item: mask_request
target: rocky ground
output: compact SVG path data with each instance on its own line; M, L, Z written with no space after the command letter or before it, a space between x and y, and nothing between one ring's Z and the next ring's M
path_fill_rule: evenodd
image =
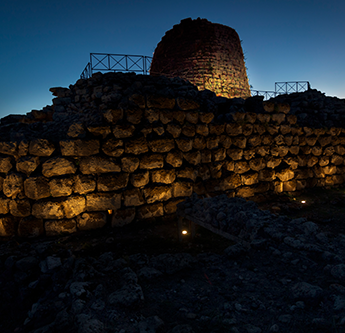
M167 222L155 221L131 225L118 229L105 229L59 237L28 240L12 239L0 245L0 332L12 332L122 332L169 332L173 333L202 332L345 332L345 240L343 223L344 209L344 189L320 189L303 193L299 196L285 196L273 197L258 204L262 208L271 210L275 215L258 210L254 204L242 202L244 209L238 208L229 215L244 219L247 232L254 224L255 236L250 239L251 245L250 249L214 234L203 228L198 228L195 240L186 238L182 243L178 242L176 221ZM211 204L221 206L219 200ZM306 199L306 205L299 202Z

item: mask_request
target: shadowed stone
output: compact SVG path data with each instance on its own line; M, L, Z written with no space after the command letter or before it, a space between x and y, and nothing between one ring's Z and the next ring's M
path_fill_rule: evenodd
M219 137L217 136L212 136L214 137L209 137L204 141L204 138L195 138L193 142L193 148L198 149L204 149L205 147L203 144L203 142L207 141L206 142L206 147L209 149L214 149L218 147L219 143ZM200 143L198 143L198 140L200 140Z
M181 97L178 97L176 100L177 104L181 109L185 111L188 110L198 109L200 108L200 104L195 101Z
M182 128L182 134L188 137L194 137L196 132L195 127L195 125L190 124L186 123L188 124L184 124Z
M209 129L207 124L197 124L196 127L196 133L201 135L204 136L208 136L209 132Z
M75 219L65 219L61 220L58 220L46 221L44 225L45 230L47 236L57 236L65 234L69 234L73 233L77 231Z
M147 143L145 136L140 138L132 139L132 140L125 143L125 153L130 154L136 154L134 155L142 154L148 152L149 149Z
M147 170L146 172L134 174L130 175L130 180L132 185L136 187L141 187L146 185L149 181L149 173Z
M158 204L148 205L138 207L137 212L138 219L145 219L154 217L158 217L163 216L164 213L163 208L163 203L156 203Z
M195 165L196 165L200 164L201 160L201 155L200 151L195 151L197 152L188 152L183 154L184 159L189 163Z
M186 152L190 151L193 147L193 140L191 139L175 139L175 141L177 145L179 150L183 152Z
M7 214L9 211L9 203L10 199L6 198L0 198L0 214Z
M94 155L99 153L100 145L99 140L83 140L77 139L79 140L75 140L61 141L59 142L61 151L62 156L89 156Z
M121 140L108 139L102 146L102 150L106 155L114 157L118 157L122 155L124 152L124 150L123 141Z
M45 139L35 139L31 141L29 147L29 154L37 156L49 156L54 152L55 148L54 144Z
M102 212L85 212L77 216L76 221L78 230L89 230L101 228L105 225L107 221L107 217L106 213Z
M0 173L4 173L7 174L12 168L12 158L10 157L6 157L4 158L0 158Z
M108 109L103 115L107 122L108 122L112 124L118 123L116 122L120 120L123 118L123 110L121 109Z
M101 192L105 192L118 190L126 187L128 182L129 177L129 173L118 173L120 174L110 175L102 175L98 177L97 186L97 190Z
M134 157L123 157L121 160L121 168L123 172L133 173L139 166L140 161L138 158Z
M168 184L173 183L176 177L175 170L157 170L151 172L151 176L152 182Z
M143 192L146 202L150 204L156 201L165 201L171 198L172 196L172 187L170 186L155 186L157 187L147 188L143 189Z
M111 128L108 126L90 126L86 128L91 134L98 137L99 136L101 136L104 140L111 132Z
M124 199L124 206L139 206L146 203L139 189L135 188L135 189L126 190L123 195Z
M113 130L113 135L114 133L115 138L119 139L126 138L133 136L135 130L135 126L133 125L116 125Z
M133 107L126 110L126 115L127 121L133 124L138 124L141 122L143 114L143 110L142 109Z
M153 152L157 152L162 153L168 152L176 147L173 139L159 139L157 140L153 140L148 142L148 144L150 148Z
M26 199L21 199L23 200L12 200L9 202L9 206L10 212L13 216L20 217L26 217L30 215L31 213L31 208L30 201Z
M206 113L199 113L199 118L202 123L208 124L213 120L214 116L214 114L210 112Z
M14 236L15 234L15 227L13 218L11 217L5 216L7 217L0 217L0 236L3 237L7 237Z
M48 197L50 196L50 190L49 181L47 178L40 176L42 177L35 177L27 178L24 182L24 190L25 194L28 198L36 200Z
M174 198L179 197L188 197L192 195L193 191L193 184L190 182L177 182L172 184L172 193Z
M117 193L94 193L90 194L86 194L86 210L89 211L100 211L115 210L120 208L121 206L121 199L122 195Z
M112 222L111 223L112 227L120 227L126 225L130 223L134 220L136 213L136 209L134 208L128 208L126 209L116 210L112 218Z
M169 109L173 109L175 105L175 99L162 96L158 96L151 95L147 96L147 107L150 108Z
M173 121L173 115L171 111L169 110L161 110L160 113L159 118L161 122L165 125Z
M172 135L174 139L175 138L176 138L180 136L182 130L180 126L175 124L168 124L167 127L166 131Z
M44 224L43 219L39 219L34 217L35 216L27 216L29 217L22 218L19 223L18 228L18 235L21 237L29 238L34 237L38 237L44 234Z
M16 155L17 149L17 142L0 142L0 153L8 155Z

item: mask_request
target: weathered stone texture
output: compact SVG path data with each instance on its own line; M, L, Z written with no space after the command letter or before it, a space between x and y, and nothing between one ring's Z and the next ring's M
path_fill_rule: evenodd
M35 139L30 142L29 149L29 154L37 156L51 156L51 154L55 151L55 147L54 144L45 139Z
M85 212L77 216L76 221L76 225L78 230L89 230L96 229L104 227L107 221L107 217L106 213L102 212Z
M122 195L118 193L110 193L106 192L108 193L99 193L87 194L86 197L86 210L90 212L95 211L100 211L115 210L120 208L121 206L121 199Z
M61 220L56 220L46 221L44 225L47 237L48 236L56 236L73 233L77 231L75 219L65 219Z
M7 197L11 197L13 199L23 192L24 188L24 184L22 175L20 174L13 173L11 174L6 176L3 183L3 192Z
M115 160L111 158L105 158L98 156L90 156L92 157L87 157L81 158L79 167L80 171L84 174L97 174L113 172L120 172L121 168L118 162Z
M69 174L73 174L76 172L77 168L75 164L71 161L67 159L60 157L55 157L57 158L52 158L48 160L42 164L42 172L43 176L47 177L51 177L64 175Z
M24 192L27 197L31 199L37 200L45 198L50 196L51 194L50 192L49 179L41 176L39 177L33 177L27 178L24 182Z
M64 156L79 156L77 157L86 156L90 156L99 153L100 145L99 141L97 140L81 140L80 139L76 140L60 141L60 145L61 153Z

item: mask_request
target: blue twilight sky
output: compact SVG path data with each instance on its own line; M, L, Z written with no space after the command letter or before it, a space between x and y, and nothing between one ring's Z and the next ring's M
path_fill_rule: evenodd
M41 109L45 106L52 104L52 96L48 88L59 86L67 87L76 82L88 61L90 52L142 55L152 56L156 46L166 32L185 18L205 18L214 23L220 23L234 28L240 36L248 70L249 83L257 90L274 90L275 81L309 81L312 87L325 93L329 96L345 97L345 1L341 0L207 0L92 0L61 0L57 1L45 0L4 0L0 8L0 118L10 114L24 114L34 109Z

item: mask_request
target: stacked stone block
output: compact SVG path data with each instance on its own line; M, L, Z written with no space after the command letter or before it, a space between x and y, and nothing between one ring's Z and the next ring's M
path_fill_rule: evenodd
M121 226L136 220L173 215L176 210L176 205L194 192L200 195L216 195L224 193L230 196L250 197L267 192L291 192L309 187L343 184L344 179L345 131L342 127L320 128L299 127L295 114L289 114L290 106L269 101L264 103L262 112L233 112L231 121L221 123L214 120L214 114L202 108L197 98L184 97L172 81L170 89L176 92L175 97L169 97L150 92L150 85L145 93L129 91L128 103L120 103L113 107L102 107L103 122L98 124L70 123L66 138L0 141L0 236L13 236L32 237L42 235L53 235L103 227L111 217L112 226ZM62 112L55 110L54 118ZM85 101L88 95L82 91ZM82 98L76 93L74 99ZM96 89L89 89L93 95ZM93 85L91 78L87 84Z
M164 75L168 77L180 77L192 83L197 86L199 90L207 89L213 91L219 96L230 98L237 97L245 98L250 96L250 89L247 77L243 53L239 37L235 30L229 27L219 24L215 24L200 18L193 20L190 18L182 21L172 29L168 31L157 46L153 56L150 72L151 75Z

